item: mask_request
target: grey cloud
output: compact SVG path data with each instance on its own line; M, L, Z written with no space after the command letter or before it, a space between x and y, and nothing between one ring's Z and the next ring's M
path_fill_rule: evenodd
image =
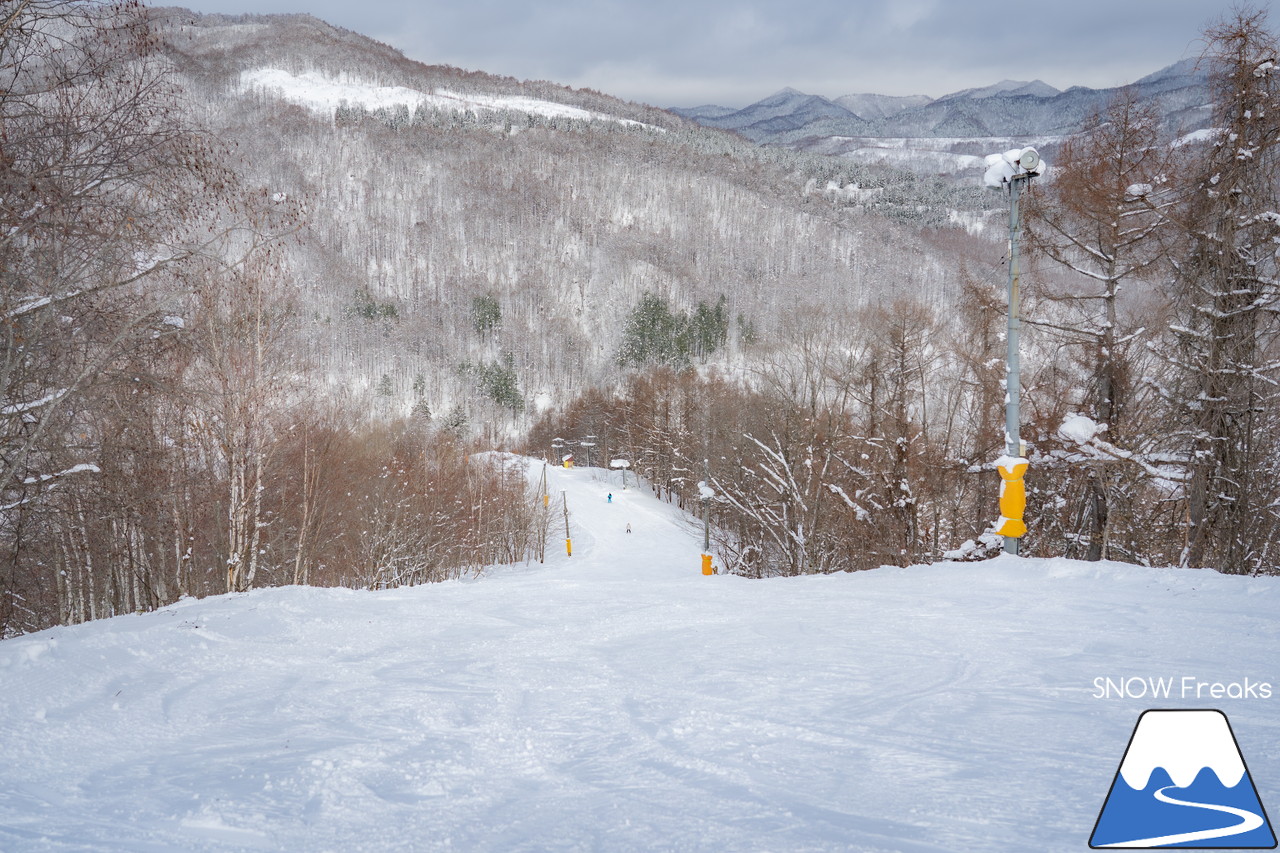
M703 0L559 0L555 2L366 0L356 3L313 0L195 0L197 11L302 11L397 46L412 58L527 79L546 79L664 106L685 106L713 102L739 107L787 86L832 97L855 92L937 95L1007 79L1041 79L1062 89L1073 84L1100 87L1127 83L1198 51L1197 39L1203 27L1225 13L1221 0L1076 0L1062 5L988 0L814 0L797 4L792 0ZM1021 19L1010 11L1031 8Z

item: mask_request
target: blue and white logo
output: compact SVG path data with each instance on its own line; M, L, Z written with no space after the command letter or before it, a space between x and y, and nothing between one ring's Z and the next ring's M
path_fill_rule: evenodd
M1091 849L1131 848L1274 849L1278 844L1226 716L1218 710L1148 710L1140 716L1090 839Z

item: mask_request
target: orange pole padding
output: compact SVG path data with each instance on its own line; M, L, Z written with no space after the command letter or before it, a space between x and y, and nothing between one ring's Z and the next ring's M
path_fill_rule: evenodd
M714 575L714 570L712 564L712 556L707 554L701 555L702 570L702 574L707 576Z
M1026 492L1023 478L1028 467L1028 461L1024 458L1003 457L997 464L997 469L1002 479L999 501L1001 515L994 532L1005 537L1018 538L1026 534L1027 528L1023 520L1026 504Z

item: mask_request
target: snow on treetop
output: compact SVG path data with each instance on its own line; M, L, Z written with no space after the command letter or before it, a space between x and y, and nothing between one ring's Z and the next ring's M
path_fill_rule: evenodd
M1058 434L1063 438L1079 444L1084 444L1088 442L1102 430L1102 426L1086 416L1074 414L1064 419L1063 423L1058 429Z
M645 126L641 123L550 101L520 96L464 94L438 90L429 93L401 86L382 86L354 79L347 75L334 79L315 72L296 74L277 68L264 68L241 72L240 83L243 88L261 90L318 112L331 113L344 103L361 106L368 110L387 109L403 106L410 110L423 106L435 109L477 113L482 111L493 112L508 110L552 118L613 121L626 125Z
M1040 160L1034 148L1010 149L1002 154L990 154L984 159L988 167L984 175L984 185L998 189L1009 183L1014 176L1020 174L1043 175L1047 170L1047 164ZM1036 155L1035 164L1031 169L1022 168L1020 163L1029 152Z

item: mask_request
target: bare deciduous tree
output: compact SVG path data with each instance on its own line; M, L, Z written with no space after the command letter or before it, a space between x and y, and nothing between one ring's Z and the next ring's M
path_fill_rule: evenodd
M1186 544L1181 562L1235 572L1259 569L1262 549L1277 529L1276 486L1269 466L1275 466L1276 436L1267 428L1276 407L1275 384L1280 362L1276 348L1280 275L1275 250L1280 234L1280 86L1276 37L1268 30L1265 12L1242 9L1205 33L1215 99L1214 122L1219 131L1203 152L1181 223L1189 247L1173 281L1172 300L1177 314L1167 355L1180 377L1173 396L1188 429L1186 446L1189 471Z
M1081 412L1106 425L1110 443L1128 447L1132 433L1129 422L1137 391L1134 360L1153 329L1123 312L1122 291L1157 275L1172 248L1171 214L1179 201L1177 149L1162 139L1160 117L1153 103L1139 101L1135 90L1127 88L1119 91L1105 110L1091 117L1083 131L1065 142L1053 167L1053 178L1031 196L1027 214L1031 247L1077 277L1084 285L1056 293L1044 287L1038 295L1046 310L1027 321L1076 352L1088 375L1088 386L1075 402ZM1105 559L1110 536L1111 502L1119 496L1117 461L1077 456L1084 465L1078 498L1088 506L1080 514L1088 519L1088 543L1081 555L1091 560Z
M181 263L198 252L206 234L202 229L226 179L204 139L181 115L151 26L140 3L27 0L0 8L0 530L5 546L4 594L0 594L0 625L7 625L22 574L24 536L49 522L51 507L44 497L71 479L101 474L84 399L95 386L114 381L113 367L165 330L178 301L173 277Z

